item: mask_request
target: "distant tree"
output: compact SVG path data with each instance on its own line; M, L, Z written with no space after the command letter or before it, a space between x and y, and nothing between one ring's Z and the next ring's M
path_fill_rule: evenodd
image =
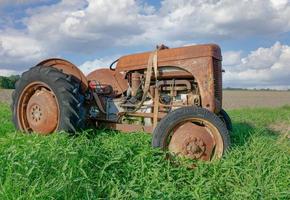
M233 88L231 87L227 87L222 89L229 90L249 90L246 88L237 88L239 87Z
M0 88L7 89L15 89L15 84L18 79L19 81L20 76L18 75L13 75L9 77L0 76Z

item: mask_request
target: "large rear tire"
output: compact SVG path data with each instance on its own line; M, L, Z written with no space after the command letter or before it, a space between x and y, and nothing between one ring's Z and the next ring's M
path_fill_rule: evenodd
M81 91L81 81L74 77L63 73L59 70L51 67L36 66L23 73L20 79L16 84L16 88L12 95L13 103L12 101L13 121L17 129L26 132L34 132L45 135L58 131L64 131L72 133L84 128L84 114L83 107L84 97Z
M214 159L221 158L224 153L230 145L230 140L227 128L218 116L211 112L205 109L197 107L184 107L175 110L163 118L158 124L153 133L152 146L160 148L181 156L197 160L204 160L209 161Z

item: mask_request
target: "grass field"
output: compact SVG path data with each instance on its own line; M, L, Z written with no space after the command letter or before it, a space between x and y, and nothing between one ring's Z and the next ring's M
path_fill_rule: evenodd
M256 109L234 110L229 112L233 120L234 128L232 135L232 147L222 160L209 163L199 163L195 169L188 169L185 165L177 166L164 159L164 153L150 148L151 136L142 133L128 134L119 134L115 132L100 130L87 132L76 137L72 137L65 134L56 134L45 137L34 135L26 135L15 131L10 119L11 115L9 107L5 104L0 104L0 199L89 199L93 198L132 199L278 199L290 199L290 144L285 127L289 127L290 121L290 107ZM275 127L276 132L268 127Z

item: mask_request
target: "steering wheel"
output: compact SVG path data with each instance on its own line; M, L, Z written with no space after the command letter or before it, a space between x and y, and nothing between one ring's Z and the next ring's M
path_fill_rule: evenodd
M115 71L115 68L113 68L113 65L120 60L119 59L115 60L115 61L111 63L109 68L111 69L109 70Z

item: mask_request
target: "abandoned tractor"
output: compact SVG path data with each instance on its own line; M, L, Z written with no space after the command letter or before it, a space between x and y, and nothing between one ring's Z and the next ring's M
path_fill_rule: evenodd
M72 133L87 128L88 124L93 122L97 127L101 126L126 132L141 131L152 133L152 146L161 148L174 154L193 159L210 160L221 157L230 144L229 133L232 127L230 119L226 112L222 109L222 58L220 48L216 45L197 45L171 49L161 44L152 52L148 52L123 56L117 60L108 68L98 68L86 76L74 65L66 60L54 58L43 61L22 74L21 78L16 84L16 88L13 95L13 117L15 125L19 130L26 132L33 132L45 135L62 130Z

